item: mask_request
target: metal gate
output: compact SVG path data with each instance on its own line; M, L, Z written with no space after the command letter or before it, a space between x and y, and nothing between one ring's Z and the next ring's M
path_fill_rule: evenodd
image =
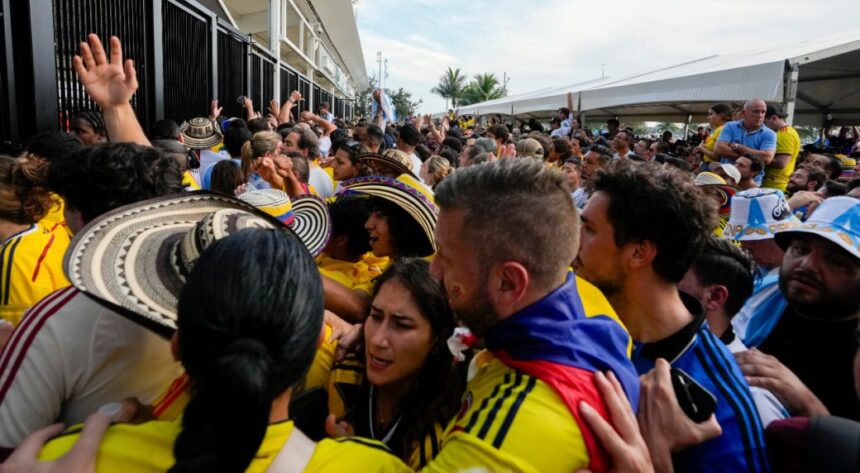
M238 36L222 26L218 30L217 60L218 92L215 98L219 99L219 105L223 108L222 115L227 116L244 116L242 106L237 99L247 93L248 87L247 81L249 41L246 37Z
M134 21L135 18L144 18L147 13L146 3L138 0L53 0L54 39L56 55L56 72L59 128L69 130L68 116L79 110L95 110L99 109L88 97L78 79L72 65L72 59L75 54L79 54L79 44L85 40L88 33L97 33L109 50L109 37L115 35L122 38L123 54L125 58L133 59L138 76L139 88L132 100L132 104L141 122L147 123L146 95L151 86L147 80L148 64L147 57L148 33L145 21Z
M211 91L211 63L212 57L211 50L210 17L204 16L199 12L173 1L165 1L163 10L164 92L164 117L180 122L193 117L208 115Z

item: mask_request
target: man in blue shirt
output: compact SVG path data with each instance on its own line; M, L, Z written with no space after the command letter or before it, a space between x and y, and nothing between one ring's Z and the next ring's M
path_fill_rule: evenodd
M756 157L761 159L766 166L773 160L776 148L776 133L764 125L764 119L767 109L766 103L761 99L756 98L745 103L743 111L743 119L726 123L715 147L715 151L723 163L732 163L738 158L742 156Z
M662 169L657 163L636 163L625 159L611 163L607 171L599 171L594 182L594 192L582 212L581 245L575 264L577 274L600 288L625 324L634 340L633 361L640 375L651 371L660 357L683 370L717 398L715 416L723 431L721 436L674 453L672 459L675 471L718 472L769 472L761 423L748 386L726 346L709 331L702 305L693 297L679 292L678 284L702 249L716 221L716 212L708 198L686 175L673 169ZM640 406L640 411L649 411L647 398Z

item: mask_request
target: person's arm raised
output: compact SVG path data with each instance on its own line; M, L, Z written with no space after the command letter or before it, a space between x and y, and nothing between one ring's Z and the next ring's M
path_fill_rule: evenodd
M90 34L87 41L80 44L80 54L73 57L73 65L87 93L101 108L108 137L112 142L131 142L146 146L151 146L132 108L130 101L139 86L133 61L129 59L123 61L121 41L113 35L110 40L110 61L98 35Z

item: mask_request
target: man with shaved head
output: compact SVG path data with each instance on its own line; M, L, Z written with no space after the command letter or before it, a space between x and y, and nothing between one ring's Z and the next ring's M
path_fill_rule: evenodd
M777 141L776 133L764 124L765 117L767 110L767 105L760 97L749 101L744 104L742 119L726 123L722 132L717 142L714 150L723 163L732 163L741 156L760 159L765 166L769 165L774 159ZM757 184L760 184L760 180L756 179Z

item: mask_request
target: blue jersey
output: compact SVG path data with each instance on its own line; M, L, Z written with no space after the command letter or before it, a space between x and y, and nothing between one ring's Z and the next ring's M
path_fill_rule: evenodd
M653 369L656 358L663 358L670 362L672 367L681 369L714 395L717 400L715 415L722 429L721 436L698 445L690 447L673 455L675 472L770 472L765 446L762 425L750 390L733 357L725 345L709 331L701 305L692 297L681 292L682 300L694 316L694 320L680 331L663 340L646 344L636 343L632 359L639 373L643 374Z

